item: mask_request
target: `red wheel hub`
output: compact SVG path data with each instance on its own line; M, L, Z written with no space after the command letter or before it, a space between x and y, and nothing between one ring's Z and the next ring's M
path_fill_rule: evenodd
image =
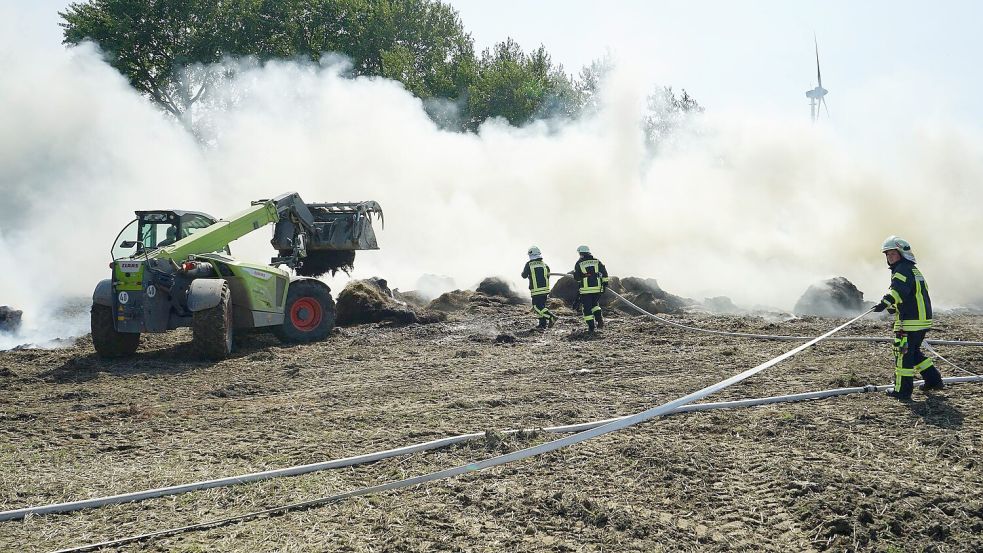
M303 297L297 299L293 304L290 310L290 319L293 326L299 330L307 332L312 331L318 327L322 319L323 311L320 303L315 299L311 297Z

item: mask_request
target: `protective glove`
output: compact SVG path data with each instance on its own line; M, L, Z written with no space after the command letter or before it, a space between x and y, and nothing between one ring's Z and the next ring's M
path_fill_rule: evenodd
M880 302L874 306L873 309L874 312L880 312L884 311L887 307L886 303Z
M896 308L892 307L888 307L887 310L888 313L892 314L892 315L896 313Z

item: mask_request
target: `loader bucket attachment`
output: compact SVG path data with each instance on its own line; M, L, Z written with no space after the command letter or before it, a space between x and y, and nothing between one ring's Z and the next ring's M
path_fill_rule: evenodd
M355 203L321 203L307 204L314 218L315 234L309 237L307 248L308 252L327 250L355 250L380 249L371 222L372 214L376 214L384 226L383 213L380 205L373 201Z
M273 263L286 263L303 276L316 277L330 272L333 276L339 269L347 273L352 269L356 250L379 249L372 223L372 214L376 214L384 225L382 208L376 201L344 203L320 203L304 204L310 215L310 220L304 213L297 217L284 217L277 222L272 243L281 256L273 259ZM300 248L295 248L302 233L304 241L303 254Z

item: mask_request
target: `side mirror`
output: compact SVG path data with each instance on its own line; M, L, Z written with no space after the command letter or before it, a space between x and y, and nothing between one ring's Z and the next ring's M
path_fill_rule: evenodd
M135 241L124 241L120 243L119 247L127 249L135 247L138 243Z

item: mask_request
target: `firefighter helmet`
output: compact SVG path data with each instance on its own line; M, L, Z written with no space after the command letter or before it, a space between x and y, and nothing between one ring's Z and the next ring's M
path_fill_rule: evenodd
M539 259L543 258L541 252L537 246L532 246L528 249L527 253L530 260Z
M882 246L882 253L886 252L893 249L898 251L902 257L912 262L917 261L913 253L912 253L910 244L904 239L894 235L892 235L885 240Z
M577 252L580 254L589 254L591 253L589 247L585 245L582 245L577 248Z

